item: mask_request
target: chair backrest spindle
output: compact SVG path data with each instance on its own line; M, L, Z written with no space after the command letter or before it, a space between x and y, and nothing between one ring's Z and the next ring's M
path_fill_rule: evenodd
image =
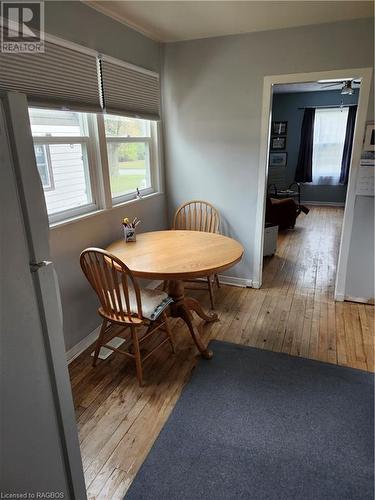
M218 211L209 203L202 200L192 200L178 207L174 217L173 229L188 230L215 233L219 233L220 223L220 216Z
M81 253L80 260L81 267L85 275L98 297L101 305L101 313L107 318L113 321L133 322L135 318L142 319L142 310L140 290L137 282L129 269L123 262L113 255L99 248L88 248ZM131 307L131 296L135 297L137 313L132 312Z

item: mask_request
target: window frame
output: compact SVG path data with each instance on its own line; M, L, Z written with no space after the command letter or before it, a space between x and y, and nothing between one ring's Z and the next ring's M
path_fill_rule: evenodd
M44 154L46 161L45 163L46 165L48 176L49 181L50 181L48 186L43 185L43 182L41 178L43 190L44 192L53 191L55 188L54 178L51 161L51 156L50 151L49 144L39 144L35 142L34 143L34 155L35 153L35 146L42 147L44 152Z
M340 107L336 106L326 106L319 108L320 107L315 108L315 118L314 123L313 142L312 165L313 186L335 186L339 185L338 180L340 176L341 167L341 163L339 160L337 166L337 171L334 176L332 175L323 175L319 170L318 174L316 167L316 155L321 145L326 143L317 140L315 132L317 124L317 120L316 118L318 114L323 114L327 112L333 112L342 113L343 110L345 110L345 123L343 126L343 138L342 143L334 143L340 145L344 150L345 140L346 123L347 125L349 107L347 106Z
M87 165L88 185L90 186L92 202L78 207L57 212L48 216L50 226L55 227L60 224L64 224L81 216L93 215L97 212L114 208L123 204L138 200L136 191L112 198L107 147L108 138L114 142L128 143L140 142L148 144L150 169L150 187L140 190L141 198L159 193L161 184L161 147L160 132L160 122L149 120L150 130L150 137L106 137L104 119L104 115L100 113L88 113L76 111L85 117L83 132L87 135L77 136L50 136L32 135L33 144L48 147L53 144L80 144L85 145L87 155ZM46 109L34 105L29 105L29 109ZM60 112L55 108L47 108L51 112L55 111ZM43 191L49 191L43 187Z
M48 218L50 225L65 221L68 219L89 213L98 210L97 181L97 177L96 172L97 168L94 151L95 145L95 140L90 131L90 122L96 116L91 113L76 112L80 114L80 120L84 119L83 128L83 132L87 135L70 135L66 136L58 135L32 135L34 145L45 146L49 149L50 145L61 144L79 144L85 147L87 159L82 160L87 163L85 170L86 184L90 189L92 201L78 207L70 208L52 214L48 214ZM33 106L29 106L29 108L38 109L46 109ZM49 108L49 111L54 111L53 108ZM59 112L60 110L54 110Z
M97 114L98 122L102 120L102 126L98 125L98 129L104 134L104 142L107 167L107 172L109 187L109 193L111 200L111 206L116 206L126 202L137 198L136 191L127 193L117 196L113 196L111 191L110 180L108 154L108 143L144 143L148 144L149 162L149 167L150 187L139 189L141 196L145 196L159 192L159 175L160 163L158 154L160 146L158 126L158 122L150 120L147 120L149 124L150 136L138 136L134 137L122 136L107 136L105 132L105 122L104 115ZM106 116L111 116L115 117L120 115L109 114Z

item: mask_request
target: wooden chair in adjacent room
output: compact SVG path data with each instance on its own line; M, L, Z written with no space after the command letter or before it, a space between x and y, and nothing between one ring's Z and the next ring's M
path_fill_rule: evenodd
M99 248L88 248L81 253L80 260L81 267L86 277L99 298L100 304L98 312L102 319L102 324L99 336L96 343L93 364L95 366L102 346L131 358L135 360L138 381L141 386L143 385L143 369L142 364L145 360L165 343L169 342L174 353L174 344L166 313L166 309L172 300L164 291L140 288L130 269L120 260L113 255ZM130 332L130 344L129 349L125 350L113 347L107 343L112 337L129 328ZM146 354L142 356L140 347L144 342L155 334L159 330L163 330L165 334L161 340ZM112 332L115 325L123 328L119 331Z
M207 202L202 200L192 200L179 206L174 216L173 227L174 230L186 230L199 231L213 233L219 233L220 229L220 215L218 211L214 206ZM210 297L211 308L214 309L214 288L215 284L220 289L220 282L217 274L207 276L207 284Z

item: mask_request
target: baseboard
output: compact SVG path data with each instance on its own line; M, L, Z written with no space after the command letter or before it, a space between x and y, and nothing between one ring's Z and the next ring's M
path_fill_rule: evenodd
M305 205L316 206L325 206L340 207L344 207L346 203L342 202L327 202L311 201L307 201L301 200L301 204Z
M261 285L259 281L252 280L252 285L248 285L255 289L260 289L261 287Z
M249 287L253 287L253 283L252 280L243 278L233 277L225 275L219 275L219 279L220 283L228 285L240 287L244 288Z
M233 277L225 275L218 275L220 283L224 285L235 286L243 288L249 287L253 287L253 283L252 280L247 279L243 278ZM200 281L208 282L206 278L198 278L195 280Z
M232 277L225 275L219 275L219 277L220 283L233 286L244 287L253 287L253 285L252 280L242 278ZM161 280L155 280L150 282L147 286L147 288L156 289L162 282ZM197 281L206 281L206 278L197 278Z
M346 301L348 302L363 303L361 304L375 305L375 298L369 298L355 297L338 293L340 294L335 294L335 298L334 296L335 301L342 302Z
M334 297L334 300L339 302L343 302L345 299L345 298L344 294L340 293L336 293Z
M84 351L93 343L94 343L98 336L100 331L101 323L88 335L66 352L66 356L68 364L72 362L76 358Z
M373 298L364 298L358 297L346 296L345 295L344 300L350 302L361 303L370 305L374 305L375 303L375 299Z
M159 288L158 287L164 282L161 280L152 280L147 284L146 288L153 289Z

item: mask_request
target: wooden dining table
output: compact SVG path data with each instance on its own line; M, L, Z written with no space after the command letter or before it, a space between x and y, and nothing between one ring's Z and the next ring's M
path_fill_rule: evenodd
M200 333L200 325L195 324L192 314L193 310L204 322L212 322L218 319L217 313L206 313L198 300L185 295L184 280L189 280L195 278L203 278L226 270L241 260L244 250L240 243L231 238L218 234L184 230L166 230L139 234L135 242L126 242L122 239L114 242L105 249L125 263L136 277L152 280L163 280L168 282L168 294L174 300L170 308L171 316L183 319L187 325L191 335L202 357L208 359L212 358L212 353L203 342Z

